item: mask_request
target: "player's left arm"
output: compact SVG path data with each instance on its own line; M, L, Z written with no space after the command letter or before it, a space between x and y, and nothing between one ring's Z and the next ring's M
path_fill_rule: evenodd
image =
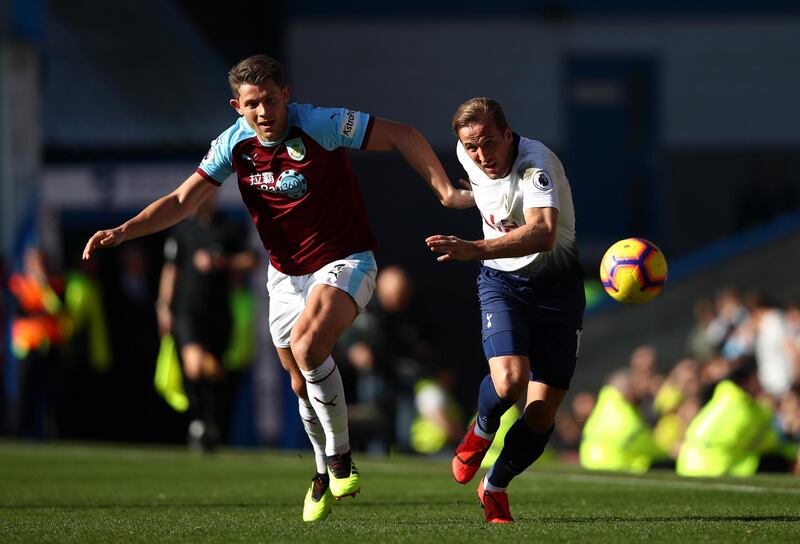
M398 151L409 165L425 180L445 207L456 208L469 208L475 205L474 199L471 191L464 189L456 189L451 183L438 158L427 141L418 130L408 125L380 118L374 118L372 129L368 137L365 149L369 151Z
M472 241L464 240L454 236L436 235L427 238L426 242L431 251L443 254L437 257L437 261L460 260L481 260L520 257L532 254L551 250L555 244L559 212L557 208L546 207L542 208L529 208L524 210L526 224L519 227L497 238Z

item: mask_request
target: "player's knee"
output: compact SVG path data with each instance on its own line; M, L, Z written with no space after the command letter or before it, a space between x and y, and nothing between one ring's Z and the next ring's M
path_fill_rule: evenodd
M183 358L183 368L184 376L189 380L195 381L200 379L202 375L202 365L200 359L195 357L190 356Z
M306 369L313 369L320 365L330 354L331 349L320 334L312 330L295 333L293 330L291 341L291 349L294 357L300 367Z
M510 369L506 372L502 372L496 377L492 377L496 391L499 397L505 400L512 401L516 401L526 390L528 382L528 375Z

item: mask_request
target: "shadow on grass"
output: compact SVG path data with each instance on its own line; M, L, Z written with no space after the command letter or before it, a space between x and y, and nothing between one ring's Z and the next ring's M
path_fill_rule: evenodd
M781 522L796 523L800 522L800 516L786 515L677 515L675 516L652 516L632 517L610 516L534 517L517 517L517 521L531 523L569 524L618 523L670 523L693 522ZM247 503L213 502L191 502L171 503L161 502L139 503L91 504L38 504L0 505L0 511L51 510L100 510L123 509L151 509L156 510L192 508L221 510L228 509L266 509L278 507L294 508L298 505L297 501L280 503L251 502ZM432 523L463 523L463 519L432 520L428 519L395 519L385 519L385 524L396 525L422 525ZM348 509L360 510L375 507L376 503L355 503L348 505ZM422 506L417 502L393 502L392 506L402 508Z
M290 503L279 504L273 503L266 504L261 502L245 503L175 503L173 502L131 503L97 504L34 504L12 505L0 505L0 511L7 510L35 510L39 509L52 510L80 510L130 508L139 509L170 509L193 508L204 508L223 509L228 508L239 509L243 509L275 507L297 507L297 501Z
M664 523L693 521L700 522L724 522L728 521L749 522L800 522L800 516L776 515L771 516L759 515L733 515L729 516L721 515L688 515L686 516L662 516L628 517L613 516L609 517L600 516L584 517L559 517L537 518L527 518L526 521L534 521L548 523L606 523L610 522L643 523L664 522Z

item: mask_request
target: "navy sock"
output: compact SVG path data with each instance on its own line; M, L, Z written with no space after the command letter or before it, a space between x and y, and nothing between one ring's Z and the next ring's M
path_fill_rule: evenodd
M488 482L493 486L506 489L512 479L526 469L540 457L554 429L554 424L545 433L538 433L529 428L521 416L511 427L505 437L503 449L488 474Z
M495 388L490 374L487 374L480 385L479 391L477 424L483 432L489 434L494 433L499 429L501 416L514 404L514 402L505 400L499 397Z

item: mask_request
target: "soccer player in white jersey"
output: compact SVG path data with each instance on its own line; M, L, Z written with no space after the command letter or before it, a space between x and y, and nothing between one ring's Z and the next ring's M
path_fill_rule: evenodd
M316 471L304 502L303 520L322 520L331 512L332 497L354 496L361 490L361 479L351 459L346 405L341 377L331 354L332 347L371 298L375 285L376 265L372 251L376 244L368 226L364 203L345 148L360 148L369 151L398 151L409 165L429 184L443 205L455 208L475 206L471 192L454 188L426 140L412 127L344 108L319 108L289 102L290 86L284 81L282 65L267 55L255 55L240 62L228 74L233 96L229 103L241 117L211 143L211 148L198 167L176 190L150 204L139 214L116 228L96 232L85 245L84 259L89 259L95 249L108 247L170 227L193 213L232 174L269 255L270 331L282 364L291 376L292 387L299 399L300 415L315 452Z
M453 128L458 138L457 155L468 176L483 223L484 240L466 241L454 236L434 235L425 240L432 251L441 254L437 260L481 260L478 288L481 307L483 344L490 371L480 386L477 417L459 446L452 461L453 476L462 485L474 478L500 424L501 415L527 392L525 412L507 432L501 454L477 488L486 521L504 523L512 521L506 490L511 480L539 458L553 430L555 414L566 393L575 368L585 304L582 273L575 242L575 221L571 190L559 159L543 143L521 137L512 131L498 102L485 98L474 98L462 104L453 117Z

